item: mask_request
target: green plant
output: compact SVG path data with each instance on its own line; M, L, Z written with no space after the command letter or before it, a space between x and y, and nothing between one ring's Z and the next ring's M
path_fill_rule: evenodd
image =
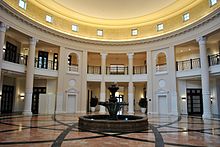
M145 98L141 98L139 101L139 106L142 108L147 108L147 99Z
M98 103L98 98L96 97L91 97L90 104L91 107L96 107Z

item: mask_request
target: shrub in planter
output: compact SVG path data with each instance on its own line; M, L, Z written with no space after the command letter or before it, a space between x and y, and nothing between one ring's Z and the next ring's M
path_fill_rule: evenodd
M141 108L141 112L144 113L146 112L147 104L147 99L145 98L141 98L139 101L139 105Z
M96 97L91 97L90 103L90 107L96 107L98 103L98 98Z
M139 106L142 108L147 108L147 99L145 98L141 98L139 101Z

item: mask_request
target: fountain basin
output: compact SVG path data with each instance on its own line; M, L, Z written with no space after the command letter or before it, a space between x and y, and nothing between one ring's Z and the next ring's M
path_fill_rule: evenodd
M83 116L79 117L79 129L81 129L83 131L91 131L110 132L131 132L142 131L147 130L148 126L148 118L146 117L130 115L118 115L118 119L116 120L109 120L109 115L86 115L88 116Z

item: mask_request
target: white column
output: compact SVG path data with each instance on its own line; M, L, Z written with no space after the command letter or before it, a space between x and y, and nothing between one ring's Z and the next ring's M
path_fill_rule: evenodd
M134 92L133 88L134 90L133 82L129 82L128 87L128 113L130 114L134 114Z
M202 117L205 118L210 118L212 117L211 110L210 94L209 77L209 69L207 53L206 42L206 38L204 37L199 37L197 40L198 44L199 42L200 56L201 72L202 88L203 104L203 113Z
M82 69L81 67L82 71L82 88L81 86L82 91L81 95L82 95L80 107L81 110L79 111L82 113L86 113L87 105L87 89L88 91L87 86L87 52L85 49L83 52L82 64L81 65Z
M34 74L34 70L35 66L34 68L35 54L36 45L37 41L36 38L30 38L30 44L29 48L28 59L26 73L26 80L25 97L24 109L23 114L26 115L32 115L31 109L32 103L32 94L33 90Z
M171 104L171 112L173 115L177 115L179 114L178 111L178 105L179 103L177 97L177 93L176 86L177 88L176 77L176 66L175 62L176 64L175 57L175 48L174 46L170 46L169 49L168 67L168 69L170 73L170 81L172 86L171 87L171 91L170 89L171 93L170 92L171 96L171 100L170 98Z
M102 79L100 87L100 100L101 102L105 102L106 95L105 91L106 91L105 81L106 69L106 61L107 53L101 53L101 71ZM105 112L105 108L104 106L100 106L100 113L105 113L106 111Z
M148 107L148 111L147 111L150 115L153 111L152 109L153 101L152 103L153 99L153 92L152 85L153 87L152 82L153 82L152 79L153 81L152 74L152 64L151 51L149 51L151 50L147 51L147 60L146 58L147 63L146 61L147 67L147 73L148 77L147 86L147 91Z
M3 23L0 23L0 79L1 77L1 71L2 67L3 55L3 49L5 37L5 33L8 28L8 26Z
M129 77L128 90L128 113L130 114L134 114L134 88L132 80L133 72L133 57L134 53L130 53L126 54L128 55L128 72L130 79Z

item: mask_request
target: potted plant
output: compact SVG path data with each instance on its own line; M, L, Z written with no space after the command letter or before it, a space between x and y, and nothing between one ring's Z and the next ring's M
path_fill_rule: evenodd
M98 103L98 99L95 95L95 97L91 97L90 103L91 111L94 112L96 107Z
M145 98L141 98L139 101L139 105L141 108L141 112L144 113L146 112L147 104L147 99Z

